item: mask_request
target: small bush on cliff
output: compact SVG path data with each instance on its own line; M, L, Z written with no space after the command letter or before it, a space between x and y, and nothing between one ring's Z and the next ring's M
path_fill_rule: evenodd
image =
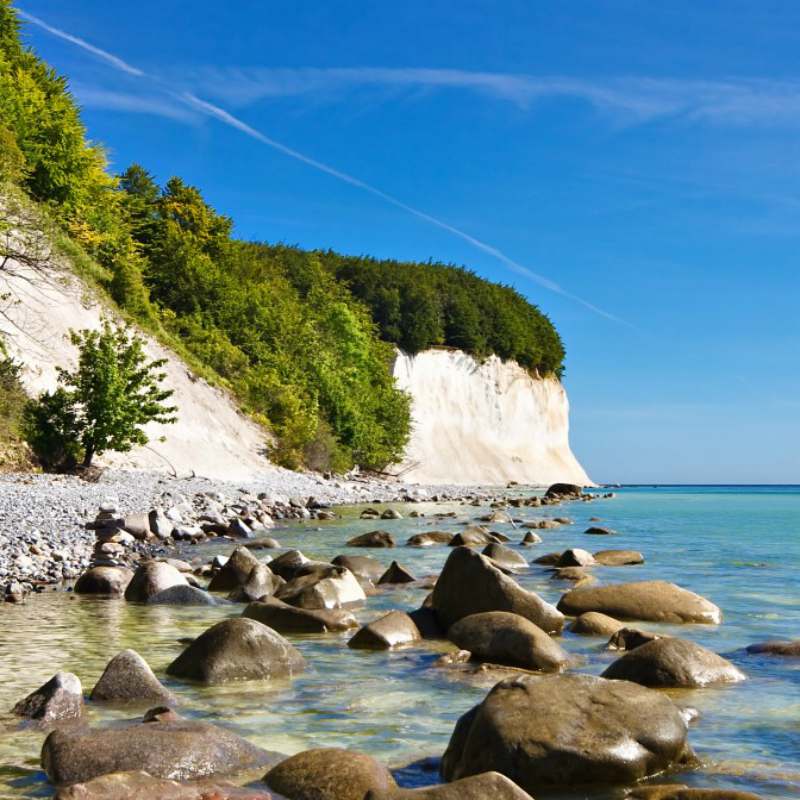
M0 338L0 471L8 469L17 469L30 466L29 455L21 436L22 419L27 397L20 381L21 365L8 355L2 338Z
M80 461L83 467L89 467L94 456L110 450L125 451L149 441L142 427L152 420L165 424L176 422L175 407L165 404L173 391L161 388L163 360L148 361L143 350L143 340L123 327L116 327L105 321L100 331L85 330L71 333L71 341L79 350L79 362L76 371L59 370L59 387L53 392L47 392L27 405L24 424L27 440L44 467L51 469L70 469Z

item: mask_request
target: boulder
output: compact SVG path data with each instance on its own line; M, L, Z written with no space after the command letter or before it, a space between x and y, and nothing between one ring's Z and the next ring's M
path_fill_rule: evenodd
M277 549L281 547L280 542L274 538L270 537L265 537L252 541L248 542L244 545L250 550Z
M607 637L611 636L619 630L624 627L623 623L607 615L597 612L587 612L577 617L569 626L569 630L574 633L582 635L593 635Z
M90 700L117 703L138 703L176 705L176 699L159 681L146 661L134 650L128 649L122 651L110 660L100 678L93 688L90 696Z
M294 549L286 552L271 561L268 565L271 571L285 580L288 581L295 577L298 570L304 565L309 563L309 559L299 550Z
M248 580L254 568L260 566L260 562L246 547L239 545L232 552L223 565L213 576L208 587L209 591L229 592L244 585Z
M547 632L560 632L563 626L563 617L561 613L534 593L524 589L512 578L504 574L485 557L465 547L458 547L451 552L433 590L432 605L442 626L446 629L462 618L473 614L490 611L506 611L521 615Z
M594 558L597 563L603 566L618 566L643 564L645 560L641 552L630 550L603 550L595 553Z
M569 566L567 567L557 567L553 572L551 579L556 580L566 580L578 582L575 585L582 585L595 582L596 578L589 573L586 567Z
M296 577L278 589L276 596L288 604L307 609L333 609L365 601L366 594L354 575L347 569L340 567L334 567L335 573L329 577L321 578L314 574Z
M562 553L556 565L559 567L581 567L590 566L595 564L595 560L591 553L585 550L578 548L571 548Z
M229 601L240 603L248 603L273 594L284 581L273 573L266 564L260 563L253 567L244 584L232 590L228 596Z
M43 685L20 701L13 707L12 713L16 716L47 723L80 718L83 708L83 696L81 683L76 675L66 672L58 672Z
M665 581L643 581L637 582L573 589L562 597L558 605L559 611L574 617L588 611L596 611L607 614L621 620L642 620L681 624L686 623L719 624L722 620L722 614L719 608L704 597Z
M81 575L75 585L74 590L76 594L95 594L119 596L123 595L133 576L133 572L129 569L122 567L96 566L89 569Z
M413 575L396 561L392 561L391 565L380 577L378 581L378 585L389 585L410 583L416 581L415 575Z
M632 681L641 685L659 688L696 688L713 684L737 682L745 679L744 674L730 662L713 652L691 641L672 637L665 637L652 640L631 650L610 665L603 673L603 678Z
M506 512L498 509L489 514L480 517L480 521L488 523L503 524L511 523L513 518Z
M504 776L496 772L487 772L479 775L472 776L448 783L417 789L402 789L368 792L364 800L533 800L530 795Z
M501 611L474 614L461 619L448 628L447 636L457 647L469 651L475 659L496 664L546 672L560 671L568 662L568 657L564 650L546 633L529 620L517 614Z
M300 653L285 639L272 629L253 619L241 617L224 620L214 625L194 640L167 668L167 674L208 684L215 684L238 680L251 680L290 677L304 669L305 661Z
M263 791L239 787L223 781L201 781L186 783L160 778L155 778L143 771L125 771L99 776L88 781L59 789L56 793L54 800L159 800L271 800L272 796Z
M281 633L324 633L334 631L343 631L358 627L358 622L351 613L338 609L309 609L293 607L275 597L267 597L260 601L250 603L242 613L243 617L256 620Z
M123 530L135 537L137 539L142 541L150 538L151 532L148 515L143 513L137 513L128 515L121 520Z
M386 569L384 565L376 559L366 556L358 556L338 555L330 562L334 565L344 567L354 574L357 578L361 578L375 581L379 579L384 573Z
M425 547L441 545L449 545L453 538L454 534L442 531L429 531L429 532L412 535L406 542L407 546L416 547Z
M760 796L748 792L726 789L690 788L681 784L662 784L637 787L629 791L626 795L626 800L763 800Z
M163 590L152 596L147 600L147 604L154 605L219 605L219 601L206 591L187 584L188 585L176 585Z
M561 524L554 519L539 519L524 522L522 525L523 528L531 530L541 530L554 529L560 527Z
M424 606L408 613L422 635L423 639L445 639L445 633L440 624L433 609Z
M562 552L550 552L552 553L547 553L534 559L532 563L545 566L556 566L561 558Z
M173 586L189 585L183 574L172 566L162 562L148 561L138 567L126 589L124 595L126 600L132 602L146 602L153 596L164 590Z
M525 557L508 547L499 543L490 543L483 549L482 554L490 559L499 566L509 569L528 569L528 562Z
M596 526L591 526L585 530L584 533L590 535L613 535L617 532L613 530L606 527Z
M450 547L458 547L462 546L469 547L483 547L494 542L499 542L499 539L482 526L469 526L452 537L449 543Z
M394 520L403 519L402 514L398 511L392 508L388 508L383 511L381 515L381 519L386 520Z
M800 640L792 641L770 641L753 644L747 647L747 652L753 654L764 654L782 656L800 656Z
M541 537L537 534L533 533L532 531L528 531L524 536L521 542L521 546L529 546L541 543L543 541Z
M394 789L396 784L389 770L367 755L353 751L332 748L304 751L283 761L268 772L263 780L271 790L292 800L363 800L370 790L383 791Z
M413 619L407 613L400 611L392 611L376 620L363 626L348 643L349 647L356 649L388 649L400 645L409 644L419 641L423 638Z
M627 627L621 627L611 635L607 644L607 649L622 650L632 650L659 638L659 635L649 632Z
M346 542L347 546L353 547L376 548L394 548L395 542L391 534L385 531L379 530L375 530L352 538Z
M152 509L148 515L148 522L150 531L158 538L164 540L170 538L175 525L160 509Z
M500 681L482 702L459 719L442 760L442 776L449 781L492 770L500 772L524 789L609 783L631 783L661 771L687 755L687 726L678 708L662 693L625 681L612 681L587 675L560 675L543 677L526 676Z
M141 770L154 777L184 781L220 774L231 774L276 763L277 755L257 747L226 729L204 722L179 719L136 723L130 725L90 729L63 729L52 732L44 742L41 757L42 765L50 781L59 786L88 781L96 777L112 773Z
M548 499L556 499L560 500L571 499L578 497L582 494L583 490L582 486L574 484L561 482L552 484L546 491L544 497Z

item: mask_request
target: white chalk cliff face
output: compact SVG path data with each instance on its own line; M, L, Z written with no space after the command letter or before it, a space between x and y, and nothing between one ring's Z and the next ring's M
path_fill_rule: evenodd
M560 481L588 485L592 482L571 451L568 436L568 399L562 384L554 379L535 379L515 362L503 362L494 355L481 364L462 351L430 350L411 356L399 353L393 367L398 386L412 395L413 431L404 462L397 471L405 480L421 483L499 484L514 480L524 484L545 485Z

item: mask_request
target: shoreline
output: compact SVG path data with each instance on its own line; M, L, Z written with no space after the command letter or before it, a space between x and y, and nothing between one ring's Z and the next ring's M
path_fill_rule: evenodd
M463 501L478 496L489 502L509 490L504 486L423 485L368 478L327 478L311 473L295 473L287 470L271 471L256 479L245 481L225 481L200 477L174 477L161 472L107 469L95 483L74 476L40 473L0 473L0 588L6 596L14 594L9 587L14 583L23 584L23 589L54 586L76 579L92 563L96 540L95 531L86 527L96 516L102 505L113 506L116 516L146 514L154 509L194 503L198 495L218 494L232 505L240 498L260 499L262 505L273 511L273 519L292 518L291 509L299 511L313 500L313 506L324 507L370 504ZM129 552L137 561L146 556L148 544L142 542L140 550ZM169 541L156 539L155 547L163 550ZM515 490L545 488L516 486Z

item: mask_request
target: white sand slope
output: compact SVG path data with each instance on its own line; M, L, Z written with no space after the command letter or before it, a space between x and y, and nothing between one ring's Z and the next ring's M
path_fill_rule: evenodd
M429 350L413 356L399 354L394 364L394 374L400 387L411 393L413 404L413 432L404 463L397 471L406 480L421 483L501 484L513 480L526 484L545 485L559 481L591 486L591 481L571 451L568 434L569 405L565 390L558 380L533 378L515 362L504 362L493 356L481 364L463 351Z
M146 353L153 359L167 358L165 385L175 392L170 401L178 407L178 423L166 426L152 423L145 428L151 443L127 453L108 453L97 462L121 467L167 471L173 469L182 476L195 472L198 476L236 481L253 479L275 469L265 457L266 433L241 413L228 395L193 375L178 357L146 335ZM109 313L92 295L84 284L65 270L53 270L47 277L15 264L13 270L0 274L0 296L7 293L20 301L2 306L6 317L0 315L0 333L6 338L11 355L24 364L23 383L32 396L56 386L56 366L74 367L77 351L66 338L70 329L96 329L100 327L102 312Z

